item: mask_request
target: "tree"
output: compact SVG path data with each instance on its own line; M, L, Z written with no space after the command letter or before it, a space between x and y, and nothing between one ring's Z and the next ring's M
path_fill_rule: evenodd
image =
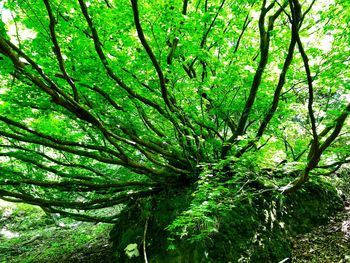
M310 173L323 174L329 173L349 162L349 67L348 44L350 40L349 28L339 29L349 22L349 4L346 0L326 1L305 0L301 6L300 0L278 1L175 0L167 1L61 1L3 0L0 42L1 75L0 133L1 153L0 198L13 202L23 202L40 206L50 212L88 221L114 222L119 215L112 208L125 202L153 196L169 188L175 189L196 185L204 170L221 171L225 179L235 178L238 172L281 169L285 174L293 172L298 178L289 177L290 184L278 189L286 194L295 191L307 181Z

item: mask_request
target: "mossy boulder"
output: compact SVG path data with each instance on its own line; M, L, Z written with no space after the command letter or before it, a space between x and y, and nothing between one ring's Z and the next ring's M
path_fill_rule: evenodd
M264 191L249 198L243 198L236 201L232 209L220 211L216 216L218 229L202 239L196 239L175 237L170 244L168 227L174 219L191 206L193 189L185 189L163 193L152 199L136 203L123 211L118 222L110 233L117 262L144 262L143 255L143 246L145 241L147 255L149 263L160 263L165 262L169 263L232 262L278 262L291 256L290 238L297 234L309 231L315 226L326 223L328 218L343 207L342 201L334 187L330 184L322 180L310 180L304 188L291 195L281 197L270 191ZM139 256L130 258L125 254L125 248L130 244L137 244ZM253 192L258 190L251 186ZM145 227L147 223L147 231L145 236ZM192 231L200 232L201 228Z

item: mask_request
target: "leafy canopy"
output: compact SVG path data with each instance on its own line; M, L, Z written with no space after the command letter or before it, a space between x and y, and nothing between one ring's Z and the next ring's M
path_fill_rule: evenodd
M280 169L286 174L292 173L298 177L294 182L292 177L282 191L289 192L296 190L308 179L310 173L327 174L349 162L349 142L350 80L349 59L350 29L343 26L349 24L350 6L347 0L321 1L307 1L225 0L113 1L6 0L1 3L0 42L0 198L14 202L24 202L41 206L49 211L82 220L115 222L118 212L117 205L155 194L165 189L191 185L199 179L204 166L221 172L227 179L234 178L239 171L260 171L264 169Z

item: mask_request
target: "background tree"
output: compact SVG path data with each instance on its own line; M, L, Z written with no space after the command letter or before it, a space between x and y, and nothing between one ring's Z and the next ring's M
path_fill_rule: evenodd
M285 194L298 189L312 173L328 174L349 162L349 80L350 76L348 46L350 39L349 28L341 29L349 20L349 4L346 0L326 1L305 0L301 6L300 0L278 1L179 0L161 1L59 1L9 0L3 2L0 26L0 80L1 84L0 113L0 198L14 202L24 202L40 206L49 211L81 220L115 222L119 214L113 208L128 201L148 197L170 188L180 188L195 185L205 170L221 171L225 181L234 178L238 172L255 171L259 174L265 169L279 170L297 175L297 179L290 177L286 186L280 188Z

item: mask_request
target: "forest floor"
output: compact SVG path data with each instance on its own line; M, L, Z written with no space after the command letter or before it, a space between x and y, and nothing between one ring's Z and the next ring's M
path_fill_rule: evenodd
M78 222L67 219L55 219L47 215L38 207L28 205L7 203L0 200L0 263L66 263L72 262L76 263L80 262L89 263L105 263L110 262L111 254L111 248L109 240L109 232L112 225L104 224L97 224Z
M26 263L33 262L37 263L46 262L54 263L57 262L64 263L62 262L106 263L111 262L111 246L109 242L109 231L112 225L102 224L80 223L63 219L56 221L46 215L40 208L27 205L15 205L0 201L0 263ZM350 211L349 200L345 200L345 209L331 218L328 224L314 228L311 232L295 237L293 243L293 249L292 262L302 263L304 262L327 263L341 263L350 262Z
M328 263L341 263L350 262L350 208L347 200L345 202L345 207L343 211L338 212L335 216L331 218L328 224L317 227L308 233L295 237L293 241L293 251L292 262L303 263L303 262Z
M344 209L333 216L326 225L316 227L310 232L305 234L299 235L293 239L292 248L293 246L292 262L301 263L307 262L316 263L341 263L350 262L350 177L346 176L339 181L335 180L335 184L343 199L344 203Z

